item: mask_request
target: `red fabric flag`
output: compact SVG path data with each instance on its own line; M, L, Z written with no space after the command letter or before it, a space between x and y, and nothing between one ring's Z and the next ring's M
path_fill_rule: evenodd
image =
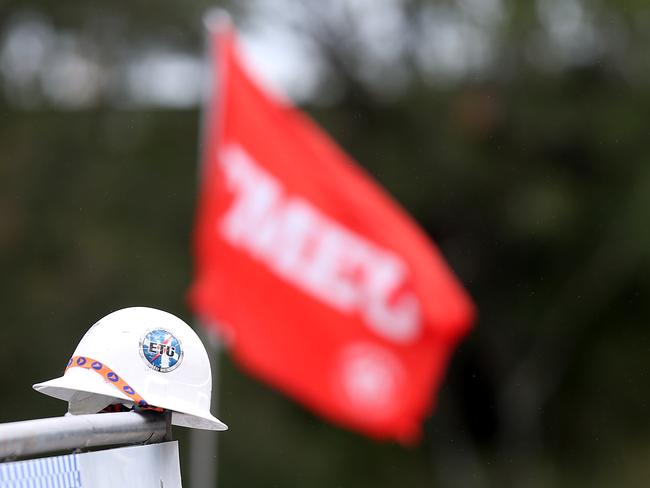
M202 181L195 234L196 277L189 296L195 312L220 332L240 366L335 423L377 438L410 442L418 438L421 422L430 409L454 345L469 329L474 313L472 303L432 243L410 217L312 121L285 102L266 93L247 76L239 61L232 31L214 32L211 41L216 63L213 99L207 111Z

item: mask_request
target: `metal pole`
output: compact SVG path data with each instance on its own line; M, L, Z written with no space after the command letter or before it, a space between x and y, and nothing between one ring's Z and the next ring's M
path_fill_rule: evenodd
M213 488L217 487L218 459L217 455L219 446L218 436L215 432L208 430L191 429L190 434L190 479L192 488ZM221 355L219 341L213 334L206 333L202 326L195 326L197 332L206 346L210 360L210 366L212 370L212 396L210 403L212 412L216 412L219 404L219 359Z
M218 484L218 437L214 432L191 429L190 434L190 480L192 488L216 488ZM206 119L208 115L208 107L215 103L216 94L213 90L216 82L214 63L215 54L212 49L212 30L223 29L231 24L230 15L223 9L212 9L205 14L203 20L206 33L204 51L207 58L204 65L203 88L203 102L201 120L199 147L203 147L202 142L206 140L205 132L209 129ZM216 413L218 409L219 373L219 363L221 352L221 345L215 333L206 332L202 324L195 322L194 328L205 344L210 359L213 382L212 387L211 410ZM200 154L198 170L199 186L203 175L204 154Z
M190 429L190 480L192 488L215 488L218 483L218 435L213 431ZM202 327L196 326L196 330L206 345L211 365L213 379L211 401L211 411L218 412L219 373L220 347L219 342L214 334L206 333Z
M160 442L169 438L171 418L169 414L165 415L149 413L121 412L85 415L70 415L59 417L0 424L0 459L27 456L70 449L136 443L149 443Z

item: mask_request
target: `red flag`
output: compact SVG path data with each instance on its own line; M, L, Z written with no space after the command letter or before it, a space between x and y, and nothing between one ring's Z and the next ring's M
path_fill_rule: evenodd
M210 104L207 112L202 182L195 235L196 278L189 297L194 311L220 331L238 362L249 371L331 421L374 437L408 442L417 439L423 417L428 414L454 344L467 332L473 317L473 305L435 247L411 218L310 119L256 85L247 75L239 62L232 31L214 33L211 41L217 67L213 93L218 102Z

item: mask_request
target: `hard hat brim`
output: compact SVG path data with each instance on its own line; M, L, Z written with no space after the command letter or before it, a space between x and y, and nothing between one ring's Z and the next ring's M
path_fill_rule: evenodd
M81 392L99 395L115 399L121 403L133 404L132 400L98 375L93 372L80 368L70 368L63 376L33 385L34 390L55 398L70 402L75 401L75 395ZM227 426L208 411L201 410L192 405L179 401L170 403L167 399L165 407L172 412L172 425L208 430L220 431L227 430ZM156 405L155 398L148 399L152 405Z
M80 368L70 368L63 376L47 381L32 385L34 389L39 392L62 400L71 401L76 392L81 391L105 396L115 398L121 401L127 401L133 403L131 399L126 395L106 382L102 377L90 371Z
M217 431L224 431L228 429L228 426L212 415L208 412L196 411L192 411L192 409L179 406L181 408L170 408L172 411L172 424L174 425L192 428Z

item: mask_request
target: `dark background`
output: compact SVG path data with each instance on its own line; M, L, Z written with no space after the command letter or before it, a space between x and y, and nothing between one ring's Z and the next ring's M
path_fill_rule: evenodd
M641 1L490 1L493 11L479 9L480 2L365 2L368 12L383 8L402 19L401 30L364 39L362 26L372 15L359 15L352 2L283 1L284 15L270 16L260 2L239 2L231 8L236 24L250 30L271 22L308 43L322 71L310 94L300 104L415 217L436 242L478 305L479 320L455 355L422 444L411 448L375 442L329 425L244 374L224 355L221 360L219 415L231 428L220 436L220 483L222 487L499 486L640 486L650 484L648 402L650 206L650 159L648 154L650 99L650 7ZM5 0L0 6L0 300L3 317L0 422L63 414L63 403L32 392L30 384L59 375L83 332L97 319L115 309L135 305L157 306L192 321L184 299L192 274L189 246L194 211L200 115L195 102L176 107L139 100L118 82L126 62L138 63L138 54L158 45L200 59L202 48L201 17L209 2L71 1ZM34 29L16 40L17 28L27 25L46 25L60 55L66 48L100 67L90 91L65 97L48 85L61 62L55 49L38 58L10 45L28 46ZM422 48L454 26L469 53L464 66L438 69ZM187 431L176 429L187 465ZM489 39L490 52L478 49Z

